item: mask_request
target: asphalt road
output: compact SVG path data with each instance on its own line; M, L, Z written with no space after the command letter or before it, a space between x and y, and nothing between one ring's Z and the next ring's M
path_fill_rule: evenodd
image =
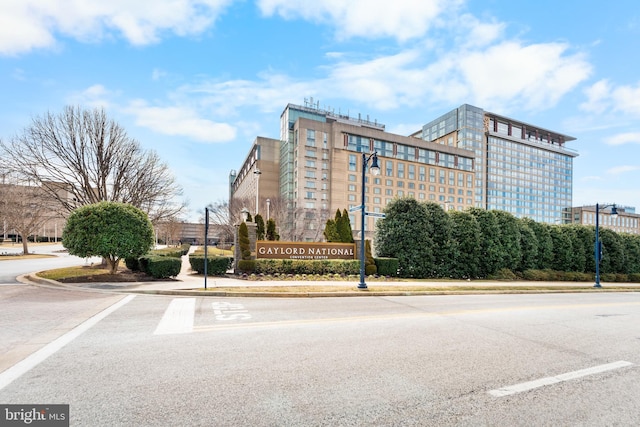
M69 403L72 426L192 426L307 426L311 425L344 426L428 426L637 425L640 417L637 397L640 393L640 293L322 298L177 298L165 296L117 296L93 293L80 304L95 311L97 305L110 306L110 310L69 331L63 345L50 343L47 357L31 358L0 373L0 403ZM0 301L17 314L34 302L11 298ZM20 317L2 316L2 330L20 330ZM57 301L56 294L45 294L46 301Z
M41 254L56 255L56 258L42 258L13 260L9 259L0 259L0 286L8 284L18 284L16 277L23 274L46 270L50 269L89 264L93 262L99 262L101 258L90 258L86 259L70 255L64 252L61 244L55 245L34 245L29 247L29 252ZM0 252L15 253L21 253L22 249L21 244L12 246L4 246L0 248Z

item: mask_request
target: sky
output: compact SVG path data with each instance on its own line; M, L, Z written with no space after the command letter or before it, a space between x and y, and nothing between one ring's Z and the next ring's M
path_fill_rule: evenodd
M388 132L407 135L421 129L422 125L465 103L488 111L578 138L566 145L580 154L574 161L573 206L615 203L640 209L640 5L639 1L549 0L520 2L509 0L113 0L4 0L0 2L0 139L9 140L29 125L34 117L61 112L67 104L87 108L101 107L146 149L153 150L168 164L188 203L187 220L201 217L207 204L227 201L229 171L240 168L257 136L279 138L279 117L288 103L301 105L311 97L322 108L384 123Z

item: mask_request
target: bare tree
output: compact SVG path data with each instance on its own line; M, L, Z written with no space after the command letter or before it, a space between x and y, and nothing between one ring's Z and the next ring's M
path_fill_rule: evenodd
M37 233L45 222L49 219L46 197L42 190L38 187L27 185L19 185L15 183L9 184L2 184L2 196L0 199L0 211L8 229L12 229L21 238L23 247L23 253L28 255L28 240L29 236L34 236L34 240Z
M237 199L233 199L231 203L222 200L215 203L211 203L206 207L209 211L209 224L218 231L219 237L223 242L233 242L235 231L235 226L242 221L241 211L244 206L247 206L247 200ZM202 218L202 222L204 222L204 215Z
M104 201L115 201L129 203L145 211L153 222L177 215L184 209L186 203L175 203L176 197L182 194L181 188L177 185L166 164L162 163L155 152L143 150L137 141L129 137L124 129L113 120L108 119L103 109L89 110L68 106L59 114L50 113L33 119L31 125L8 143L0 141L4 167L9 168L40 187L48 196L57 201L61 210L69 212L79 206Z
M156 227L159 235L161 236L167 245L172 245L176 243L180 238L183 228L183 222L176 217L170 217L158 223Z

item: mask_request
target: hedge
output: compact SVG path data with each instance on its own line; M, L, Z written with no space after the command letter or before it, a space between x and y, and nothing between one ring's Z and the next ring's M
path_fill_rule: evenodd
M278 259L257 259L255 265L255 273L270 275L278 273L283 274L333 274L350 275L359 273L360 264L360 260L300 260ZM239 270L249 272L241 268L239 264Z
M162 279L175 277L181 272L182 262L181 258L153 255L146 255L139 258L139 262L141 270L157 279Z
M377 267L377 273L382 276L390 276L392 277L397 276L398 272L399 264L399 260L396 258L386 258L383 257L379 258L374 258L375 263Z
M207 271L207 275L218 276L223 276L232 267L233 258L224 256L208 256ZM204 255L196 254L190 254L189 259L191 269L199 274L204 274Z

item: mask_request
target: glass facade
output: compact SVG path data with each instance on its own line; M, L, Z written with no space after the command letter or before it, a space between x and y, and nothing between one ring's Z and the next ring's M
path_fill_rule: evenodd
M493 114L471 105L462 105L422 127L422 140L472 150L475 154L473 165L474 174L473 191L474 203L477 207L507 211L518 217L528 217L540 222L554 223L562 220L564 211L571 208L572 198L573 159L578 154L564 147L564 142L573 138Z

